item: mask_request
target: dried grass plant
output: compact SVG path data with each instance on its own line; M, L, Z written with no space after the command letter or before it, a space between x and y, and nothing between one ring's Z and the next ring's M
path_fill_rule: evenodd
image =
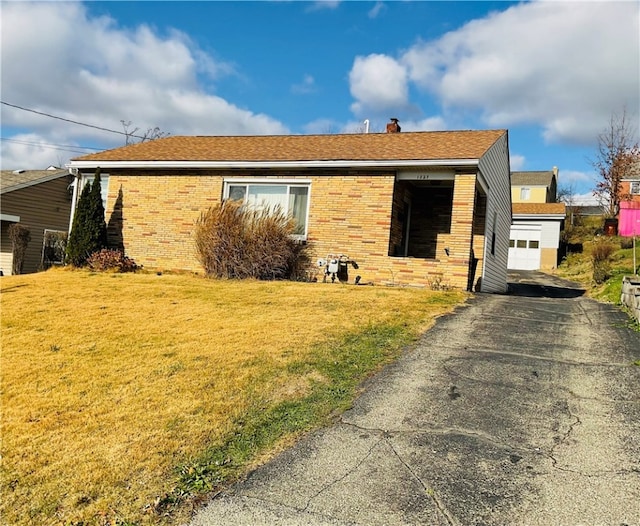
M196 248L203 266L208 276L220 278L252 278L264 280L285 279L296 279L303 276L310 262L307 252L307 246L297 241L293 235L296 228L295 220L278 208L252 208L235 201L227 200L211 208L201 216L196 225L195 236Z

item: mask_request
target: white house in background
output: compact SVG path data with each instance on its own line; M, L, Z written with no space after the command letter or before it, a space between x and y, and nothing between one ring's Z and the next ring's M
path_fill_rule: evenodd
M511 177L512 203L512 222L509 245L508 268L516 270L549 270L557 267L560 242L560 233L564 225L566 210L564 203L556 203L558 169L554 167L551 171L512 172Z

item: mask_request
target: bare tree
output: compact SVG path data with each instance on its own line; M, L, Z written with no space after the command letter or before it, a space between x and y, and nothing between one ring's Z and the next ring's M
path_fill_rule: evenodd
M171 133L161 131L159 127L149 128L144 132L140 132L140 128L136 127L130 131L130 126L132 125L131 121L121 120L125 135L125 145L153 140L169 136Z
M567 208L567 215L569 219L569 225L574 226L574 216L577 208L576 199L576 186L574 181L559 185L557 191L557 201L565 204Z
M631 175L640 161L640 150L636 136L636 130L631 124L625 108L621 115L613 114L607 127L598 137L598 148L596 156L591 162L599 177L593 192L605 210L608 216L615 217L619 211L621 201L631 197L623 192L622 182L624 178Z

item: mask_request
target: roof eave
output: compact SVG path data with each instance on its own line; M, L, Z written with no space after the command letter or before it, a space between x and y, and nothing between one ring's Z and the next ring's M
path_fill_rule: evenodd
M9 186L0 189L0 194L4 194L45 183L56 179L70 175L69 171L68 170L64 171L58 171L50 175L40 178L25 182L19 183Z
M542 213L538 214L532 213L512 213L513 220L520 219L536 219L541 220L539 219L556 220L562 220L566 218L566 214L556 214Z
M65 166L70 169L83 169L100 167L102 169L131 168L147 169L180 168L190 169L197 168L220 169L247 169L251 168L274 169L335 168L390 168L449 166L472 167L478 165L480 159L417 159L415 160L323 160L301 161L139 161L73 160Z

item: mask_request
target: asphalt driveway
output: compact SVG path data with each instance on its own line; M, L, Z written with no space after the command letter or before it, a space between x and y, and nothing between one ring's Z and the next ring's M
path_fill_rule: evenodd
M640 525L640 367L631 364L640 358L640 333L628 329L628 318L617 309L585 298L582 291L570 283L538 273L511 273L512 291L509 295L479 295L455 314L441 319L421 340L417 347L368 383L366 391L336 425L311 434L295 446L215 498L193 518L192 526L235 525L524 525Z

